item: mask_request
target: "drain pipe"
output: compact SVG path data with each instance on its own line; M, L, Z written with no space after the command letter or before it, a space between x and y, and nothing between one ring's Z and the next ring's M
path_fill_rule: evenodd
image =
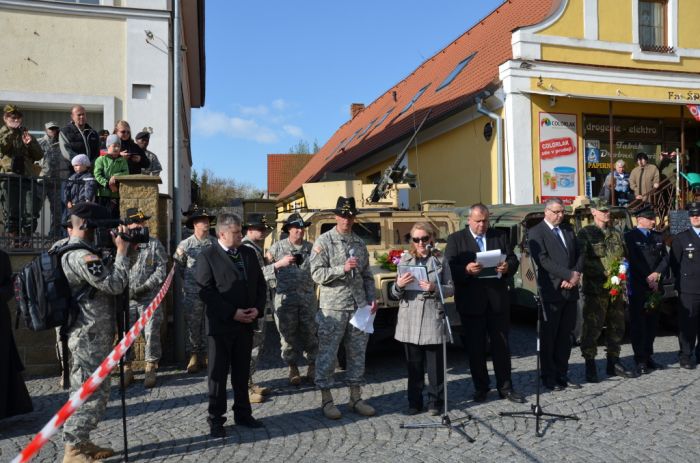
M490 95L487 93L476 99L477 107L477 112L485 115L496 122L497 152L497 198L498 204L504 204L503 193L503 166L504 162L503 157L504 157L503 142L503 123L502 119L499 115L484 108L483 103L483 98Z

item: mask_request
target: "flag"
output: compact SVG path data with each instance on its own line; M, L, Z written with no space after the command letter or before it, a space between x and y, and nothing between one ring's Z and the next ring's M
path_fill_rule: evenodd
M700 121L700 105L696 104L688 104L687 106L691 114L694 118L696 121Z

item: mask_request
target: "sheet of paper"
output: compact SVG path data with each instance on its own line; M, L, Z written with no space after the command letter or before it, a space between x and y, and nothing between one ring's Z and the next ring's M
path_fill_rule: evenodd
M476 253L476 262L481 264L485 268L490 268L498 266L500 263L504 262L506 257L500 250L492 250L481 252Z
M419 280L428 281L427 267L423 266L411 265L398 265L397 268L397 272L399 276L408 273L412 274L414 278L414 281L405 286L405 290L423 291L419 285Z
M362 331L370 334L374 332L373 325L374 320L376 314L371 314L371 305L366 305L366 306L358 308L353 316L350 320L350 323L357 328Z

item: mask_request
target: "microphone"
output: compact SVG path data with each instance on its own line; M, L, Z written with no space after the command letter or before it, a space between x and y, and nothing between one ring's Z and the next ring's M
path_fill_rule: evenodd
M432 244L428 243L426 246L426 249L428 253L428 255L432 255L434 250L434 246Z
M352 258L354 257L354 252L355 254L354 248L350 248L348 252L349 253L349 257ZM353 267L350 272L351 278L354 278L355 276L355 272Z

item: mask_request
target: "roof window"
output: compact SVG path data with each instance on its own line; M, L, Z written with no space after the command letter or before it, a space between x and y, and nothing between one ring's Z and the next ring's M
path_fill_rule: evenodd
M450 84L469 63L473 58L477 54L474 52L463 60L457 64L450 74L446 77L440 85L436 88L436 92L437 92L446 87Z
M429 83L418 91L407 105L403 108L399 114L399 116L409 110L427 89L431 84Z

